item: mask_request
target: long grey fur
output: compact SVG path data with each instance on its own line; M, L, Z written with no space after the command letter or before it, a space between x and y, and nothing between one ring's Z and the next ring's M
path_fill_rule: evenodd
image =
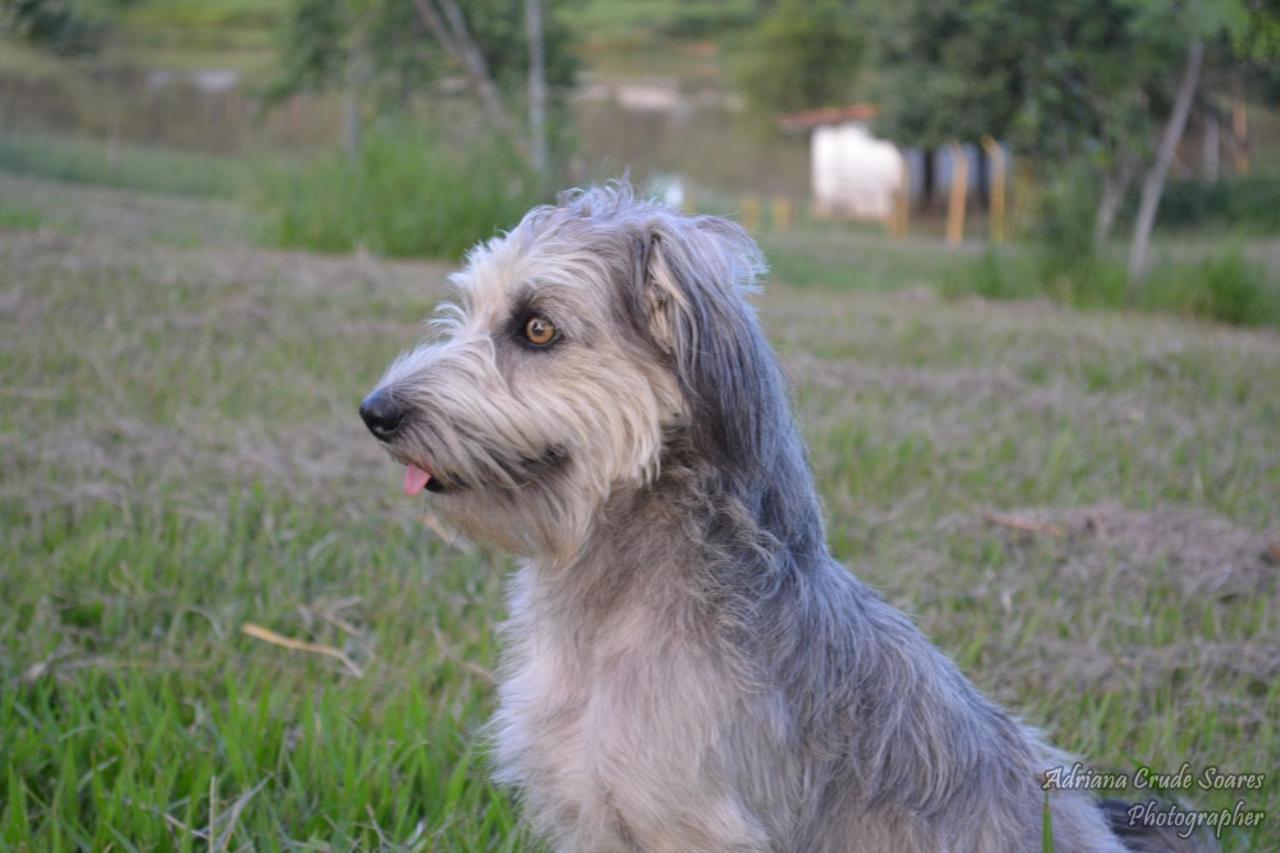
M818 499L782 372L746 297L766 268L749 234L722 218L680 215L617 184L565 194L557 205L533 209L514 230L474 249L456 280L461 304L443 307L428 339L393 364L378 387L406 413L388 448L395 459L430 472L443 491L431 497L440 513L472 536L516 552L522 559L511 580L497 712L490 728L499 780L515 788L533 828L561 851L1023 851L1040 849L1047 769L1073 762L980 693L904 616L835 561L827 547ZM1058 851L1125 851L1090 794L1062 789L1048 794ZM542 351L521 340L521 321L532 312L553 322L562 338Z

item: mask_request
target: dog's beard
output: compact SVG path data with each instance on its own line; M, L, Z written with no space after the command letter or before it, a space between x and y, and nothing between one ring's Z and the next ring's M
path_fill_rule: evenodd
M449 524L471 540L515 554L560 563L570 561L579 551L590 534L592 523L605 497L592 489L575 474L571 463L567 462L513 487L491 484L472 484L462 488L444 487L441 491L426 498L433 510Z
M519 448L477 441L468 431L444 432L420 426L388 449L392 458L404 467L404 491L413 498L424 501L432 513L470 540L523 556L551 558L558 561L576 552L589 531L591 518L603 497L593 477L584 476L565 440L537 440Z

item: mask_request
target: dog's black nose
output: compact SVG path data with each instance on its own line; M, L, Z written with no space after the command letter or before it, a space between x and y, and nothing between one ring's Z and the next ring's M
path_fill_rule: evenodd
M404 418L404 410L385 391L380 389L370 394L361 405L359 413L368 428L376 438L385 442L394 437Z

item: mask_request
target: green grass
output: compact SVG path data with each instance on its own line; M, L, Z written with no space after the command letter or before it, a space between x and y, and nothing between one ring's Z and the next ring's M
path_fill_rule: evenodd
M40 228L44 221L38 213L25 207L16 207L5 204L0 206L0 230L6 229L11 230L36 230Z
M355 405L441 294L446 265L131 243L87 219L80 235L8 232L0 240L0 601L0 846L12 849L376 848L526 850L512 801L490 785L478 732L490 711L506 556L451 547L422 522L431 505L399 495L395 470L359 425ZM981 687L1102 769L1205 767L1272 773L1280 763L1280 615L1275 570L1256 556L1280 522L1280 337L1165 317L1029 303L931 299L927 291L881 291L894 269L930 284L940 272L867 239L857 257L869 280L770 285L758 304L792 377L837 556L911 614ZM1273 850L1280 844L1277 787L1238 795L1271 815L1258 831L1224 835L1227 850ZM1020 534L982 516L1032 507L1052 514L1070 535ZM242 633L246 623L343 651L361 674L328 657L279 647ZM1232 806L1233 791L1188 793L1202 807ZM1094 530L1061 514L1092 506ZM1273 531L1237 554L1231 538ZM1170 529L1156 523L1171 506L1186 515ZM84 191L83 206L104 204L108 191ZM42 212L77 197L63 187Z
M361 247L383 255L458 257L473 244L515 224L528 208L540 201L534 176L504 141L484 134L454 143L421 128L396 123L371 130L354 159L342 151L334 151L294 168L282 168L270 173L257 200L268 221L266 239L277 246L343 253Z
M640 3L633 0L586 0L574 16L574 23L583 33L598 37L635 37L638 32L669 37L717 35L726 29L740 28L750 24L758 14L758 7L749 0L646 0Z
M232 197L242 191L248 175L248 166L244 160L130 145L113 145L105 141L42 133L7 133L0 136L0 170L16 174L50 178L62 181L201 197Z
M483 662L493 655L483 614L498 607L495 582L470 582L475 567L441 554L440 546L370 527L358 549L327 546L350 522L310 508L300 512L286 496L250 491L233 496L217 524L193 520L180 511L137 516L130 525L108 506L45 514L13 560L50 569L48 583L6 570L6 599L17 604L3 621L4 636L39 632L22 651L28 663L48 661L49 673L8 671L0 712L10 790L0 836L7 846L103 848L127 842L141 849L198 845L198 832L213 827L216 836L278 843L322 839L340 849L378 846L379 839L441 838L482 850L518 843L511 805L488 788L481 754L469 742L488 695L478 677L443 655L433 631L451 637L458 655ZM282 632L346 646L368 671L363 679L349 678L318 661L240 635L242 621L263 622ZM427 665L409 678L396 661L401 655ZM336 624L356 625L350 634L322 620L328 607Z
M1139 284L1131 283L1120 261L1099 257L1066 260L1042 257L1028 251L1016 250L1003 253L992 250L975 259L952 264L941 280L943 292L953 296L972 294L992 299L1023 299L1045 296L1073 306L1088 308L1126 308L1203 318L1243 326L1280 326L1280 278L1260 264L1247 258L1239 247L1211 250L1200 258L1157 263L1145 281Z
M178 30L257 29L269 31L278 26L286 15L289 7L289 0L144 0L144 2L135 2L125 9L125 20L128 26L171 28Z
M843 223L814 222L787 234L767 231L758 236L767 254L772 270L777 277L794 286L845 289L901 290L922 285L933 285L957 264L957 257L939 241L915 238L899 243L888 242L880 226Z
M184 246L241 246L261 227L253 217L233 202L143 192L52 181L14 175L0 171L0 228L54 232L65 235L86 235L109 240L112 244Z
M1049 794L1046 790L1044 798L1044 802L1042 818L1042 853L1054 853L1055 848L1054 839L1052 831L1052 814L1049 802Z

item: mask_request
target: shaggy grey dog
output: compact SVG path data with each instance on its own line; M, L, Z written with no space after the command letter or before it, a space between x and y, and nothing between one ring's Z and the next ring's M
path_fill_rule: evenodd
M474 249L454 279L461 303L441 308L428 341L395 361L360 410L366 424L405 468L406 493L432 492L439 512L468 534L521 555L511 583L499 706L492 727L499 779L516 787L535 829L559 849L587 851L1027 851L1041 848L1045 771L1072 762L979 693L907 618L840 566L829 553L804 446L794 424L783 374L745 298L765 269L759 249L741 228L718 217L689 217L635 197L626 184L567 193L558 205L533 209L513 231ZM1097 802L1081 791L1051 791L1052 825L1058 851L1124 851Z

